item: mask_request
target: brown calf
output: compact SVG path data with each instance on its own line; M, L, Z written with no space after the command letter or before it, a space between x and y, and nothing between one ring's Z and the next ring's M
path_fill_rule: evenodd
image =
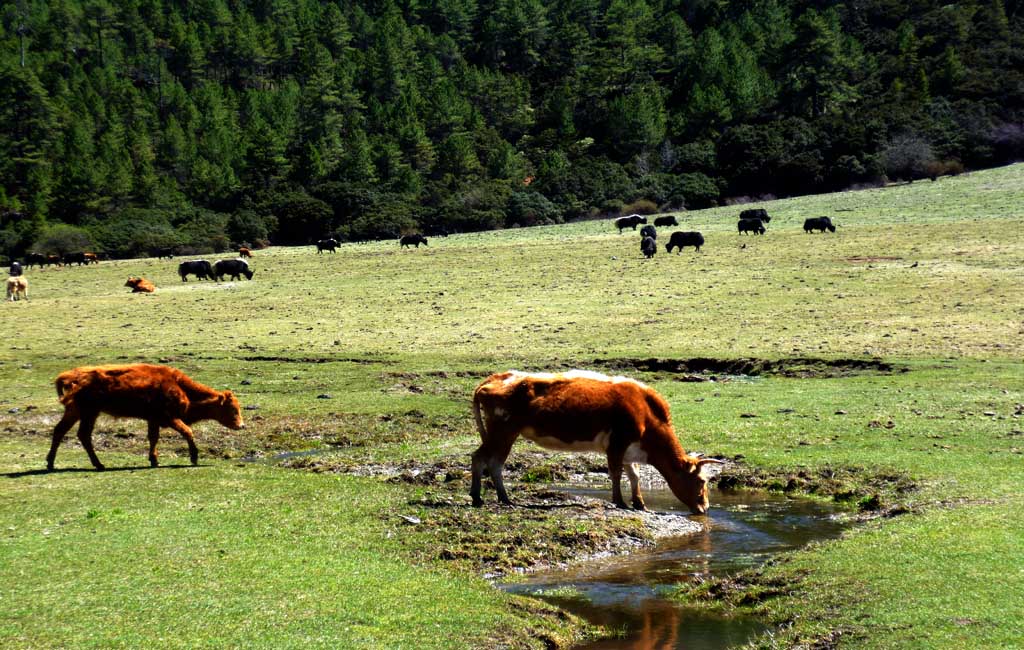
M246 258L252 258L252 253L250 249L246 247L240 247L238 251L239 257Z
M12 276L7 279L6 284L6 294L7 300L12 301L20 299L27 299L28 280L23 276Z
M212 419L231 429L240 429L244 427L238 400L229 390L217 391L196 382L177 369L166 366L135 364L131 365L82 367L60 373L55 382L59 401L65 406L65 412L53 431L51 448L47 456L47 470L53 470L57 450L66 433L80 420L77 435L96 470L104 470L93 448L91 436L97 418L102 412L117 417L144 419L148 422L149 460L152 467L158 466L157 446L160 427L169 427L179 432L188 444L191 464L198 464L198 452L190 425L199 421Z
M128 279L124 286L131 287L133 293L151 293L155 292L156 287L149 281L141 277L135 277L133 276L128 278Z
M695 514L704 514L708 507L707 482L723 461L688 456L677 439L671 423L668 404L654 390L639 382L622 377L611 377L597 373L575 370L561 374L509 372L492 375L478 386L473 395L474 415L483 444L473 453L471 497L475 506L481 506L481 481L483 470L488 469L500 501L511 504L502 481L503 466L515 441L520 435L545 448L562 451L597 452L606 454L612 485L612 501L625 509L620 484L624 467L631 484L633 508L645 510L634 463L651 464L662 474L675 496Z

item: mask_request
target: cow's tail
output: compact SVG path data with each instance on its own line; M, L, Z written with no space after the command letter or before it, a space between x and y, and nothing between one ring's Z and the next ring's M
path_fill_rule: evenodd
M483 419L480 402L479 391L474 393L473 400L473 411L477 429L482 441L487 441L487 431Z

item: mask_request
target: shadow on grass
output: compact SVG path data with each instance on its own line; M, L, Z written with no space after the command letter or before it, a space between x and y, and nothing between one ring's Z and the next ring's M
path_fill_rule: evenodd
M195 466L189 464L185 465L163 465L153 468L148 465L120 467L108 467L103 470L97 470L93 468L84 468L80 467L56 469L52 470L44 469L37 469L6 473L0 474L0 477L12 479L50 474L71 473L104 473L124 471L158 470L175 469L183 469L195 467L202 467L202 465Z

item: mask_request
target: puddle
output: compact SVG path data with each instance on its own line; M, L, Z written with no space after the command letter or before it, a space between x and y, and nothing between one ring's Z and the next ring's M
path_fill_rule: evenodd
M832 515L837 511L825 503L765 493L747 492L725 493L713 491L706 529L696 534L664 540L649 551L587 563L564 570L532 575L523 582L498 585L508 592L539 597L589 621L612 630L624 630L623 636L575 646L575 650L621 649L644 650L694 649L707 650L740 646L769 628L755 618L708 613L697 608L680 606L666 597L677 584L701 577L720 576L762 564L773 555L801 547L812 541L837 538L846 524ZM681 511L685 508L666 490L645 490L647 505L655 511ZM572 493L600 498L602 490L569 488Z

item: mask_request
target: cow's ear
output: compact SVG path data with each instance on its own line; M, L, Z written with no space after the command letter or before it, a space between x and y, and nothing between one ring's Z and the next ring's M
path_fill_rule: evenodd
M221 395L220 403L225 404L230 402L233 396L232 392L229 390L225 390Z

